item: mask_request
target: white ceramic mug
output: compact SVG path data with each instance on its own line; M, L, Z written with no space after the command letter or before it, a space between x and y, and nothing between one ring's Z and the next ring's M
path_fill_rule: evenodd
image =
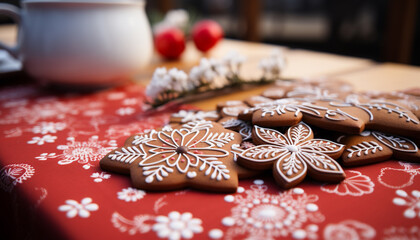
M100 86L114 85L126 80L140 71L151 59L153 52L153 42L150 27L144 9L145 1L137 0L27 0L21 3L24 7L20 10L12 5L0 4L0 14L8 15L16 21L19 25L18 41L17 46L11 47L0 44L0 48L5 50L22 62L23 68L27 73L37 79L51 83L77 85Z

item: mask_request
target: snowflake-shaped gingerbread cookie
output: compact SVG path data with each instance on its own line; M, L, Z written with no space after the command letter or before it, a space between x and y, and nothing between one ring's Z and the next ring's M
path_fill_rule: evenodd
M306 174L319 181L338 182L345 178L345 174L343 170L335 160L343 153L343 145L322 139L313 139L313 132L309 126L302 122L289 128L286 135L274 130L257 126L254 126L253 133L253 139L254 143L259 145L250 148L239 154L238 163L246 167L259 170L272 168L274 177L278 184L284 188L290 188L297 185L305 178Z
M133 186L141 189L156 191L179 189L189 187L212 191L225 192L235 192L238 184L238 168L233 160L234 156L230 153L232 145L241 143L242 139L239 133L225 129L219 124L211 122L197 122L197 126L193 126L193 121L188 124L175 128L164 128L159 131L154 130L146 134L141 134L130 137L126 142L124 146L110 152L100 162L101 168L109 171L130 174Z

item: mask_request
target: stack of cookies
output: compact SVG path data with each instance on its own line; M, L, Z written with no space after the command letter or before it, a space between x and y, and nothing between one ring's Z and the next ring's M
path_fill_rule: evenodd
M336 81L326 81L310 82L306 81L284 82L280 81L259 96L253 96L241 101L234 100L218 104L215 111L180 111L172 116L170 125L144 133L135 135L126 140L124 146L110 152L100 162L101 169L130 175L134 187L152 191L162 191L179 189L187 187L217 192L235 192L238 185L238 179L246 178L271 171L274 178L281 188L291 188L303 181L307 175L312 179L321 182L339 182L345 179L344 167L358 166L387 160L391 158L405 161L420 162L420 154L417 146L420 136L420 97L404 93L384 93L376 92L354 93L350 85Z

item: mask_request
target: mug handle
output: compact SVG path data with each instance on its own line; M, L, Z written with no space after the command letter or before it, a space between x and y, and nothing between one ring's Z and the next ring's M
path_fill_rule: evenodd
M2 14L7 16L14 20L19 26L21 19L20 9L13 5L9 4L0 3L0 14ZM0 41L0 49L4 49L5 50L11 55L15 58L18 58L19 46L18 44L14 46L9 46Z

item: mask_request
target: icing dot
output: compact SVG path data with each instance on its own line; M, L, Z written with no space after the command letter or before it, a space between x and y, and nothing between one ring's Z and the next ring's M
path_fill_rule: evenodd
M302 239L306 238L306 232L304 230L300 229L297 230L296 230L292 233L292 237L295 239Z
M181 159L181 162L185 162L185 159Z
M187 177L190 178L195 178L197 175L197 173L192 171L188 172L187 173Z
M173 161L176 159L173 157L169 158Z
M298 194L303 194L304 192L305 191L301 188L294 188L293 191L293 193Z
M363 131L363 132L359 134L362 136L368 136L372 133L369 131Z
M164 158L167 156L164 154L163 153L161 157Z
M227 202L233 202L235 198L234 197L233 195L228 195L224 197L224 200Z
M306 210L310 212L314 212L318 210L318 206L316 204L310 203L306 205Z
M232 226L235 224L235 219L230 217L226 217L222 219L222 224L225 226L229 226L227 227Z
M242 187L238 187L237 189L237 193L242 193L246 190Z
M285 147L287 148L286 149L291 152L298 152L298 147L293 145L289 145Z
M210 229L208 236L212 239L219 239L223 237L223 231L222 231L219 229L212 229L211 231Z
M256 181L255 179L253 183L257 185L261 185L265 182L264 181L260 179L256 179Z

